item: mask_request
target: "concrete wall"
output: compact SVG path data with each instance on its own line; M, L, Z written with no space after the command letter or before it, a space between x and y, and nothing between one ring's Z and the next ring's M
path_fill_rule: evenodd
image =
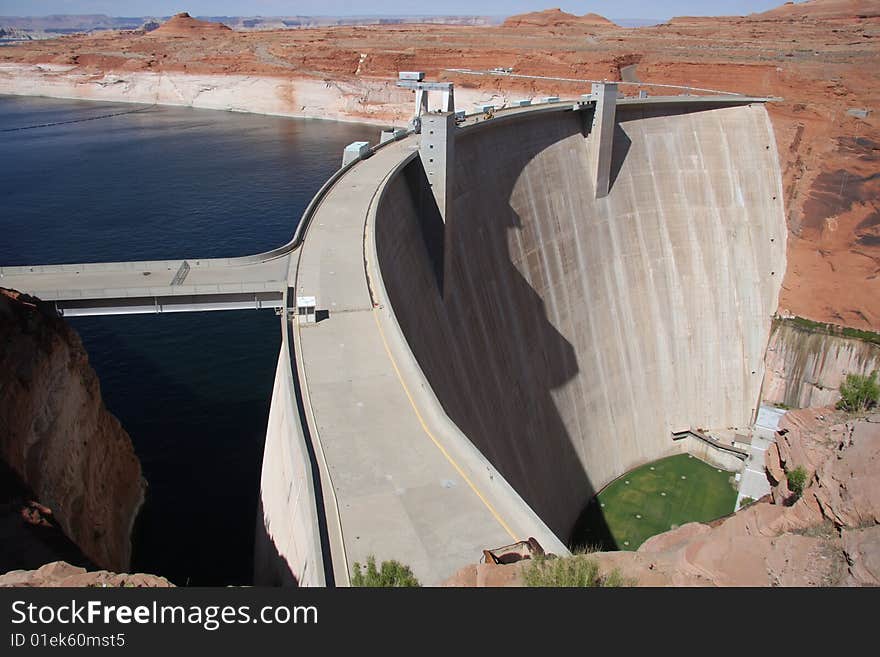
M743 470L744 462L744 458L738 458L735 453L729 451L708 443L692 436L689 436L678 441L682 452L689 454L700 460L713 466L731 472L739 472Z
M880 368L880 346L859 340L819 333L785 323L779 323L773 331L768 346L765 361L767 372L763 390L764 400L768 403L781 403L793 408L815 407L835 404L840 398L839 387L849 373L868 374Z
M453 222L446 231L442 294L429 253L436 248L424 227L436 213L421 185L418 159L390 183L377 214L376 239L382 274L397 318L419 363L447 413L556 533L566 539L585 502L600 488L636 464L677 451L669 431L683 426L726 427L747 425L759 396L764 351L785 265L785 231L780 178L771 126L763 105L715 109L618 106L610 195L597 201L587 170L589 113L561 112L485 122L459 133L456 148Z
M260 507L258 516L255 548L254 581L256 585L287 586L325 586L325 576L315 494L310 459L301 427L300 418L295 401L287 329L282 327L283 339L276 371L264 450L260 489Z

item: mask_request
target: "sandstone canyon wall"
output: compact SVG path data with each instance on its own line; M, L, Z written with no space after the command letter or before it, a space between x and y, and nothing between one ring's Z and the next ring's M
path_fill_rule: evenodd
M766 372L762 395L765 402L784 405L793 408L817 407L835 404L840 398L839 388L849 374L867 375L880 368L880 345L858 339L821 333L789 322L777 322L771 335L765 358Z
M0 456L22 479L42 503L50 508L65 534L74 541L90 560L101 567L121 571L128 570L131 556L131 528L144 498L146 485L130 437L103 403L98 380L79 338L49 307L34 299L0 288Z
M317 118L380 124L405 125L412 112L410 93L405 94L390 81L343 81L328 83L322 80L287 78L265 75L235 75L176 72L138 72L124 71L95 75L81 75L68 65L0 64L0 94L39 96L58 98L165 105L305 118Z

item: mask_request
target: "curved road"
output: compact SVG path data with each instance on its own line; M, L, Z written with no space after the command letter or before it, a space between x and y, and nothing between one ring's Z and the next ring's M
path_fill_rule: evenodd
M379 560L396 559L410 566L423 584L438 585L462 567L479 561L483 549L500 547L533 535L549 551L566 554L566 548L454 426L425 387L383 293L371 244L372 222L368 222L385 183L398 166L410 160L417 153L417 140L413 136L379 151L352 170L331 191L315 213L293 272L297 294L316 296L319 309L329 310L329 318L316 324L299 324L295 329L296 352L302 388L308 404L310 432L325 463L323 487L327 512L338 516L327 524L338 529L331 538L335 581L345 582L354 562L364 563L371 554Z

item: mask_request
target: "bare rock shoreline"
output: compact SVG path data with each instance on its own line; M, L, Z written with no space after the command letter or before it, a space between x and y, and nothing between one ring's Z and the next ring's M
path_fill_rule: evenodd
M299 118L324 119L384 126L405 127L413 114L413 92L396 87L394 80L381 78L325 81L321 79L235 74L194 74L179 72L114 71L99 73L84 72L73 65L49 64L3 63L0 67L0 94L111 102L187 107ZM485 103L503 104L510 101L510 94L462 88L456 95L460 106L474 106Z

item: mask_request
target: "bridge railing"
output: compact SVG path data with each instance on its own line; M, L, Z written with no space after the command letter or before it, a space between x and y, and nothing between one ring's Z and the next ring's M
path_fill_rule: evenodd
M336 171L324 184L313 198L305 210L292 239L289 243L292 249L300 246L313 216L326 196L335 184L351 169L360 161L369 157L385 147L403 139L412 134L412 130L408 129L396 135L391 139L371 147L366 154L353 160Z
M633 86L640 89L652 87L682 91L688 94L692 93L717 95L744 96L749 95L737 92L683 85L637 81L586 79L506 73L491 71L456 68L448 68L443 70L454 74L523 79L582 84L598 84L612 82L620 86Z
M255 281L251 282L168 286L128 287L111 288L107 287L91 289L85 288L45 290L40 290L40 297L46 301L66 300L107 299L115 299L145 297L167 297L256 293L263 292L280 292L286 285L286 281L271 281L267 282Z
M120 261L68 264L24 265L4 266L0 267L0 276L12 275L41 274L108 273L113 272L155 272L162 269L172 272L176 272L185 261L192 267L204 269L219 269L244 264L241 256L222 258L203 258L199 259L187 258L172 260L138 261Z
M119 271L153 271L164 268L169 271L176 271L185 261L194 267L205 269L224 268L257 264L288 255L302 244L313 216L326 196L339 180L360 161L371 156L381 149L412 134L412 129L400 132L389 140L375 145L362 156L341 167L330 176L313 197L304 211L291 239L284 244L264 252L249 255L219 258L184 258L173 260L101 262L97 263L9 266L0 266L0 286L4 275L36 274L93 273ZM775 101L780 99L747 96L730 92L674 85L643 83L619 83L641 87L660 87L720 94L725 94L728 102ZM565 109L565 102L554 102L544 109ZM544 79L574 82L591 82L588 80L578 80L566 78L546 78ZM511 74L506 74L510 77L537 77ZM640 100L627 98L621 100L625 103ZM497 111L524 109L523 108L502 108ZM465 74L466 70L448 69ZM706 95L693 98L707 100ZM466 115L472 117L480 113ZM470 72L477 75L481 72Z

